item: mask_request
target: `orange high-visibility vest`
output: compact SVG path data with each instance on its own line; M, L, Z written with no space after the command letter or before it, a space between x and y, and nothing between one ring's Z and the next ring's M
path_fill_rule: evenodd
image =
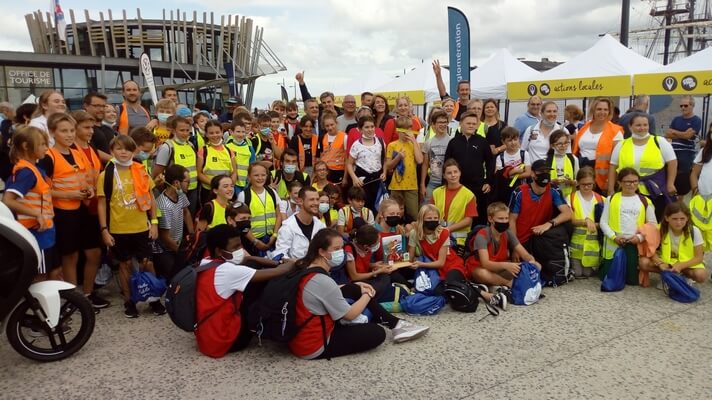
M300 170L303 171L305 166L305 154L304 147L302 141L303 139L300 134L298 137L298 146L299 162ZM316 134L312 134L311 139L312 167L316 163L317 159L316 155L317 153L318 139Z
M13 175L19 170L23 168L27 168L35 175L36 183L34 187L21 198L16 200L28 208L39 210L42 216L48 220L48 228L53 227L53 220L54 212L50 185L39 171L35 165L21 158L12 169ZM17 221L25 227L29 229L38 228L39 223L36 217L17 213Z
M326 163L329 170L343 171L345 168L345 156L346 156L344 144L346 134L343 132L338 132L334 140L331 145L329 145L328 138L328 134L323 136L322 143L322 147L321 160Z
M622 132L624 128L609 121L605 125L596 149L595 172L595 178L597 186L602 190L607 190L607 184L610 161L613 151L614 138L618 132ZM589 129L593 121L589 121L578 130L572 146L572 154L580 157L579 142L584 132Z
M71 148L69 149L71 154L74 159L75 165L71 165L59 151L54 148L48 150L48 154L53 161L54 169L51 180L51 186L52 190L62 192L79 191L88 188L87 181L88 167L86 163L87 159L81 152ZM75 210L79 208L81 204L81 200L75 199L53 198L53 207L64 210Z

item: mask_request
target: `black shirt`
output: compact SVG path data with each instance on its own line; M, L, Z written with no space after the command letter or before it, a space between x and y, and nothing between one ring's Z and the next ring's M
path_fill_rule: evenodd
M486 135L487 143L495 147L499 147L503 144L501 138L501 130L507 127L507 123L503 121L498 121L498 123L494 125L487 128Z
M105 125L101 124L102 125L95 125L93 129L93 133L92 137L90 141L90 145L96 149L108 154L111 154L110 149L110 144L111 140L115 137L117 133L111 128Z
M311 224L303 224L299 218L295 214L295 219L300 229L307 239L311 240L313 230L314 226L313 217L312 219L310 223Z
M462 184L472 191L476 193L480 192L483 184L488 183L489 179L493 176L494 160L489 146L486 139L475 133L468 138L464 134L456 136L449 142L445 155L445 160L451 158L455 159L458 163L462 172L460 180Z

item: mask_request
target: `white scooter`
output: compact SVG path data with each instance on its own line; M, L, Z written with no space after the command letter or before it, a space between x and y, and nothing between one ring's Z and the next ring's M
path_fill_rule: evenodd
M16 221L8 208L0 201L0 321L4 321L9 342L16 351L27 358L38 361L57 361L68 357L82 348L93 333L95 322L95 314L90 302L69 283L61 281L46 281L31 283L37 273L41 255L38 245L34 237L26 228Z

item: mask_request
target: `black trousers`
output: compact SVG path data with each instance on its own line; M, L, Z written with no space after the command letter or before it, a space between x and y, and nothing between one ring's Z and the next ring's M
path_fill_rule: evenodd
M253 304L258 301L267 283L268 282L258 282L260 283L250 282L243 293L243 297L240 309L240 313L242 322L239 334L229 351L230 352L234 352L241 351L249 345L254 334L249 328L248 325L249 318L248 317L249 310Z

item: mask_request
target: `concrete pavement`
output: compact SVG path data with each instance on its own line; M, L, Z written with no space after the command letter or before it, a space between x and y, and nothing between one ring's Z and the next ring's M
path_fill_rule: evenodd
M712 284L701 284L702 300L692 304L675 303L654 287L658 278L654 275L651 288L629 287L619 293L601 293L598 279L580 280L556 289L545 289L546 298L532 307L512 307L498 317L486 317L483 306L475 314L461 314L447 310L434 317L406 318L432 326L428 335L419 340L396 345L389 342L367 353L326 361L305 361L294 358L285 348L267 343L217 360L198 354L193 336L174 327L167 316L155 317L143 308L140 319L126 320L112 284L112 306L98 314L95 332L85 348L68 360L44 365L27 360L12 351L4 335L0 342L0 399L80 399L165 398L210 399L234 398L253 399L322 399L339 398L362 399L559 399L624 398L629 399L712 398L712 381L709 374L712 366Z

